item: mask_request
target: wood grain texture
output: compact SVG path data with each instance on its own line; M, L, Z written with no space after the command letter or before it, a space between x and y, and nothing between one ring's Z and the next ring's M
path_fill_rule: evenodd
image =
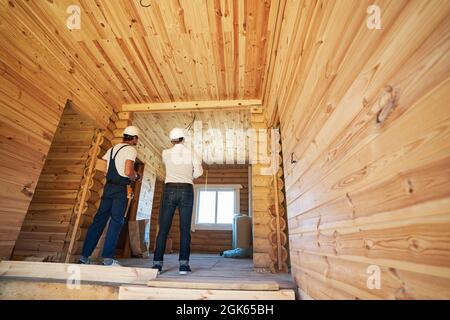
M147 285L150 287L167 288L194 289L199 289L232 290L240 290L263 291L279 291L279 285L274 281L259 282L255 281L240 281L238 282L231 280L212 279L209 281L205 280L189 281L180 280L176 281L172 279L162 278L149 281Z
M90 148L94 133L94 125L86 121L68 105L63 113L38 182L29 208L16 243L13 255L14 259L22 259L28 256L42 256L50 261L63 261L66 238L71 232L70 224L75 216L77 198ZM71 169L67 170L69 164Z
M169 137L169 132L174 128L189 128L185 143L189 146L193 144L197 153L202 156L205 163L210 165L219 164L243 164L248 162L248 153L249 147L248 130L250 127L250 110L219 110L215 111L176 113L136 113L133 124L139 127L143 132L142 146L138 146L138 150L146 151L146 159L148 163L158 171L161 180L164 176L164 167L161 161L162 150L172 146Z
M450 117L448 102L450 98L450 6L447 1L379 1L382 17L382 30L371 30L366 27L368 1L325 1L313 2L289 1L279 15L285 19L280 28L280 39L275 50L277 55L269 70L271 76L263 101L267 123L280 118L282 140L290 250L293 276L303 296L319 299L448 299L450 267L449 197ZM371 265L380 267L381 289L369 289L367 268ZM378 116L395 94L396 103L389 113Z
M80 272L82 283L126 284L145 284L149 281L157 277L157 270L149 268L134 268L130 267L114 268L98 265L90 265L59 263L33 262L22 261L2 261L0 264L0 275L1 279L40 279L55 280L70 281L76 272Z
M90 97L103 106L113 107L118 112L122 104L198 100L254 99L260 95L265 71L267 44L272 32L269 21L275 13L270 1L261 2L256 0L236 1L160 1L150 0L147 8L141 7L138 2L129 0L117 2L103 0L96 3L63 0L43 3L14 1L4 4L4 11L10 15L9 21L17 17L28 26L45 32L27 35L39 39L33 43L37 44L48 37L55 41L43 47L48 51L48 61L52 57L53 68L72 76L68 88L80 88L88 91L74 92L85 98ZM81 30L69 30L65 24L70 15L66 12L69 5L76 5L80 8Z
M123 128L132 122L144 130L139 148L139 156L160 180L164 177L160 151L168 145L167 133L174 126L186 127L195 115L208 125L203 128L266 129L280 123L283 160L284 180L258 174L261 165L253 165L251 205L254 231L254 266L269 267L275 254L271 242L285 222L273 221L269 210L275 199L273 187L284 188L292 272L302 296L321 299L448 299L450 266L449 252L450 150L450 3L445 0L379 0L382 28L371 30L366 25L371 0L319 1L286 0L148 1L152 7L142 8L137 1L0 1L0 129L0 257L10 258L14 245L24 256L38 251L43 255L52 255L63 245L78 181L86 155L82 140L89 136L82 121L70 116L65 123L78 131L78 138L70 133L59 132L58 124L68 98L74 110L105 130L101 154L118 141ZM158 107L202 100L208 108L213 101L262 100L262 107L247 113L230 111L144 114L136 116L122 110L122 106L155 103ZM100 199L103 177L96 171L77 235L76 250L80 250L84 236ZM67 7L74 4L81 8L81 30L70 30L66 27ZM367 269L370 265L379 266L382 280L380 290L367 289ZM220 250L229 234L217 234L210 251ZM211 234L200 235L193 248L200 249ZM239 181L240 176L233 174L225 178L216 174L217 181ZM154 203L160 201L161 191L156 184ZM235 157L241 144L227 151ZM49 152L51 141L60 152ZM34 194L29 216L23 221ZM63 140L52 139L57 131ZM22 226L21 241L15 242Z
M272 230L270 225L270 221L272 217L270 210L274 208L275 202L273 176L264 174L262 170L267 170L268 165L262 165L258 163L260 154L268 154L269 144L265 145L258 145L262 141L261 137L265 137L268 134L267 123L263 116L263 109L252 110L251 117L251 127L258 133L253 138L257 143L258 151L253 150L252 161L251 179L252 187L252 211L253 259L254 267L259 270L275 272L274 262L278 257L270 257L273 250L273 243L269 237Z
M46 281L35 281L13 280L0 280L0 300L118 300L118 295L119 287L87 284L82 284L79 289L69 289L66 283L62 283Z
M187 112L212 111L218 111L223 110L232 111L244 109L250 109L253 107L261 107L261 101L256 99L249 99L245 100L225 100L219 101L215 100L199 101L166 102L160 103L127 104L122 105L122 111L137 112Z
M223 257L216 254L198 253L191 254L190 261L190 265L193 271L188 277L180 277L179 272L179 257L177 253L165 254L164 261L163 272L159 274L157 280L177 281L189 282L194 286L198 283L218 283L222 282L239 284L240 282L266 286L269 283L275 282L280 289L295 289L295 286L290 275L285 273L280 273L260 272L260 270L255 270L252 259L232 259ZM152 266L152 259L119 259L123 265L143 268ZM221 289L218 286L214 289Z
M273 31L272 27L276 11L271 1L248 0L242 1L152 1L150 8L142 8L137 1L114 1L102 0L97 2L81 1L21 1L14 0L0 2L0 95L1 129L0 171L2 178L0 185L1 197L0 215L3 223L0 227L0 256L9 258L17 238L18 228L23 221L66 101L70 100L75 110L95 122L97 128L106 129L114 112L120 112L123 104L127 104L222 100L259 100L266 71L266 54ZM146 143L140 152L159 175L164 176L157 159L159 154ZM71 14L66 11L71 4L80 7L81 29L68 30L66 23ZM69 163L61 164L51 172L57 175L65 171L79 174ZM119 113L113 121L126 120L129 115ZM20 175L13 171L17 161L22 162ZM111 132L105 137L111 141Z
M136 286L121 286L119 290L119 300L295 300L295 294L293 290L289 289L284 289L277 291L262 291L240 290L225 290L203 289L189 289L167 288Z

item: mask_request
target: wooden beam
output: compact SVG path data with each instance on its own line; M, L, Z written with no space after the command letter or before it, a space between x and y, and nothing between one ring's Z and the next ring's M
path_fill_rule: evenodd
M219 290L197 289L162 288L138 286L121 286L119 290L119 300L295 300L295 292L291 289L285 289L277 291L255 291L233 290Z
M234 280L212 279L195 279L194 282L192 279L184 280L160 278L147 282L149 287L167 288L190 289L204 289L227 290L237 290L266 291L278 291L279 287L278 283L274 281L238 281Z
M76 235L80 220L86 200L90 183L95 168L95 164L97 159L95 155L90 155L92 156L87 160L90 161L86 174L83 178L84 185L82 190L79 204L78 209L76 214L76 218L72 232L68 249L66 254L65 263L69 262L72 252L74 246L75 240ZM97 130L94 144L91 150L95 153L98 149L103 137L102 131Z
M261 107L262 101L258 99L249 99L247 100L220 100L198 101L182 101L178 102L156 103L128 104L122 105L122 111L135 112L188 112L195 111L228 110L244 109L254 107Z
M151 280L157 278L157 272L155 269L145 268L123 267L114 267L98 265L67 264L61 263L30 262L26 261L2 261L0 264L0 280L5 280L9 278L20 279L40 279L66 281L74 278L74 272L79 270L80 278L81 283L130 284L141 284L145 285Z
M113 286L86 284L80 284L80 288L69 288L66 283L42 281L5 280L0 280L0 300L117 300L119 288L118 286Z

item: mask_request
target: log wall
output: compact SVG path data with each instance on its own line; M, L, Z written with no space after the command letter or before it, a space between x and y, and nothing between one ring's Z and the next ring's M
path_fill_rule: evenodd
M26 216L16 243L13 258L18 259L30 256L39 256L51 261L60 261L64 255L63 249L70 229L70 223L73 218L77 196L79 190L95 129L93 125L85 120L68 105L63 113L56 133L53 140Z
M448 102L450 98L450 3L446 1L375 1L381 10L382 29L369 29L366 24L368 7L373 1L321 1L313 2L289 1L281 12L286 22L282 24L271 81L264 102L267 122L280 118L283 151L292 273L302 296L320 299L395 299L450 298L450 115Z
M89 78L88 72L82 72L74 52L66 47L70 41L61 42L57 32L50 32L43 19L46 15L30 11L24 2L0 1L0 8L0 81L0 172L2 177L0 184L0 257L9 259L11 255L36 187L42 169L67 99L71 99L74 109L94 121L100 127L105 127L113 109L91 85L96 82ZM54 26L53 30L61 30Z

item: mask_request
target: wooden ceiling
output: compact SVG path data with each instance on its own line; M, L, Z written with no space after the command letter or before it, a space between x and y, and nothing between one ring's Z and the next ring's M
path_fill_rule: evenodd
M139 148L148 147L152 148L154 152L160 155L163 149L171 147L171 144L168 135L171 129L175 127L186 128L195 120L189 131L190 137L186 142L193 141L196 146L196 150L202 150L203 160L207 163L248 163L248 145L246 135L250 125L250 112L242 110L240 111L214 111L182 113L136 113L133 124L139 127L144 132ZM202 149L199 149L195 139L195 134L202 138ZM243 134L244 138L240 135ZM215 129L215 131L209 129Z
M105 127L113 111L121 111L124 105L188 101L198 101L261 100L266 86L266 78L273 50L274 32L279 10L279 0L133 0L91 0L25 1L0 1L0 62L0 70L17 83L29 88L29 93L41 100L43 105L51 106L56 115L62 111L66 99L72 100L74 109ZM168 146L162 140L173 126L181 126L191 118L192 113L172 115L137 116L137 120L148 119L141 127L150 127L157 132L156 141L148 141L144 147L152 149L153 158L161 148ZM225 133L227 128L248 128L248 117L246 111L197 112L198 119L203 119L205 128L214 127ZM80 29L69 30L66 25L72 13L67 9L74 4L80 8ZM50 99L42 99L44 92ZM17 95L22 96L20 89Z
M89 1L83 0L59 0L55 1L10 1L10 7L6 9L26 24L25 18L33 20L33 25L45 29L50 38L56 35L57 43L47 41L46 45L51 52L55 50L67 50L64 54L73 58L67 70L71 77L83 76L82 82L89 79L95 90L114 110L120 110L122 104L131 103L257 98L261 97L266 67L266 54L276 13L271 1L251 0L207 0L141 0L142 4L149 7L142 7L139 0L114 1L106 0ZM66 12L69 5L78 5L81 10L80 30L69 30L66 26L66 21L71 14Z

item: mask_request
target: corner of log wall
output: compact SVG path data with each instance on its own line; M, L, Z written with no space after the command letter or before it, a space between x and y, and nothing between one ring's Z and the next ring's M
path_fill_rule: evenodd
M253 255L254 269L274 272L288 272L287 262L288 253L286 248L287 238L284 232L286 228L285 213L283 205L284 200L282 176L282 170L281 165L282 161L278 161L278 168L276 177L272 175L263 174L262 170L270 168L272 164L272 160L268 165L262 165L256 162L257 159L252 159L252 205L253 211L252 215L253 223ZM262 108L252 108L251 113L251 128L258 132L264 132L270 135L270 131L267 124ZM270 137L267 141L267 154L271 155ZM276 145L280 145L279 137ZM280 156L278 152L277 156L278 160ZM252 144L255 141L248 141ZM277 150L281 150L280 146Z

